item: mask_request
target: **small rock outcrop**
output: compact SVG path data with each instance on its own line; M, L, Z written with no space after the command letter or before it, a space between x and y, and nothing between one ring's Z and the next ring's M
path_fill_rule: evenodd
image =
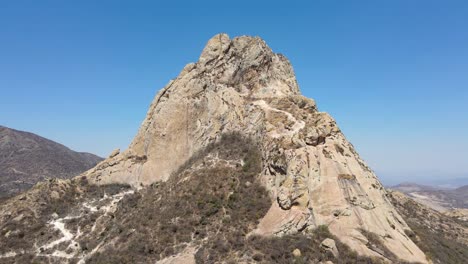
M334 240L329 238L323 240L320 245L321 248L326 251L332 253L335 258L337 258L339 257L339 253Z
M116 156L120 153L120 149L116 149L112 151L108 158L111 159L109 158L114 158Z
M261 142L262 162L262 171L258 176L271 195L271 207L253 233L261 235L284 235L307 231L322 225L328 225L331 232L360 254L376 257L380 257L379 253L368 248L366 239L361 230L374 233L383 238L383 244L405 261L427 263L425 255L403 232L409 228L386 197L386 191L376 176L359 156L352 144L348 142L334 120L329 114L319 111L314 101L301 95L291 64L283 55L274 53L261 38L244 36L231 39L225 34L219 34L210 39L197 62L186 65L176 79L170 81L156 96L138 133L127 150L107 159L83 175L95 184L124 183L139 187L166 180L197 151L218 140L223 133L237 132Z

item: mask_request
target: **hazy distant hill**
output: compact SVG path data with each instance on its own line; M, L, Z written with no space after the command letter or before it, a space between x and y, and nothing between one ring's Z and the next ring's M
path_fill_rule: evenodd
M425 185L409 182L405 182L391 187L391 189L394 189L405 193L421 191L425 191L429 190L433 191L434 190L440 189L442 188L432 187L434 186Z
M422 185L417 184L413 183L403 183L398 185L391 187L391 189L400 191L408 195L419 202L424 204L436 210L443 212L453 208L468 208L468 185L463 186L456 189L450 189L446 188Z
M455 192L460 194L462 195L464 194L468 196L468 185L466 185L461 187L460 187L454 190Z
M48 178L68 178L76 175L95 166L102 158L92 154L75 152L60 144L34 134L27 132L20 131L0 126L0 197L5 197L13 195L29 188L39 181Z
M427 184L427 185L436 186L444 188L456 188L468 185L468 176L460 176L462 177L444 179L444 178L436 180L429 181Z

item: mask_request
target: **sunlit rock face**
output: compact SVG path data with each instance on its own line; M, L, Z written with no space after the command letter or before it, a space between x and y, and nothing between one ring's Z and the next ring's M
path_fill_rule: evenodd
M379 234L388 249L405 261L427 262L424 254L404 233L409 228L387 199L385 190L375 175L359 156L352 145L346 139L331 116L318 110L314 101L301 95L291 64L283 55L274 53L263 40L257 37L243 36L231 39L225 34L219 34L210 39L197 62L186 65L180 74L157 94L138 133L127 150L110 157L85 174L90 181L98 184L127 183L138 187L169 179L174 172L195 153L227 132L240 132L260 143L263 159L263 171L258 176L270 192L272 204L270 209L260 222L254 233L266 235L281 235L307 231L321 225L328 225L331 231L360 254L381 257L379 253L369 247L362 230Z

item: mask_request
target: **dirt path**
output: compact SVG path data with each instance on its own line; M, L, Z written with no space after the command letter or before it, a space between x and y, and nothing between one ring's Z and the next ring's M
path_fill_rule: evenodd
M294 125L289 129L285 131L281 131L275 130L272 134L270 131L270 135L274 138L285 137L291 137L298 133L299 131L305 127L305 122L301 120L302 121L298 121L291 113L275 108L274 108L269 105L263 100L258 100L253 102L253 104L267 111L272 111L280 113L286 115L288 120L294 123Z

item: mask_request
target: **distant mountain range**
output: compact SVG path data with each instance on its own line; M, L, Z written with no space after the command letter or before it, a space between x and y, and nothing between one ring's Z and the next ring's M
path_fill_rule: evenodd
M27 189L28 189L38 182L47 178L69 178L79 174L95 166L102 158L92 154L76 152L60 144L29 132L24 132L1 126L0 127L0 198L8 197Z
M442 187L423 185L418 184L414 183L403 183L389 188L395 190L402 192L406 194L417 201L430 207L441 212L444 212L450 209L457 208L468 208L468 185L467 185L453 189Z

